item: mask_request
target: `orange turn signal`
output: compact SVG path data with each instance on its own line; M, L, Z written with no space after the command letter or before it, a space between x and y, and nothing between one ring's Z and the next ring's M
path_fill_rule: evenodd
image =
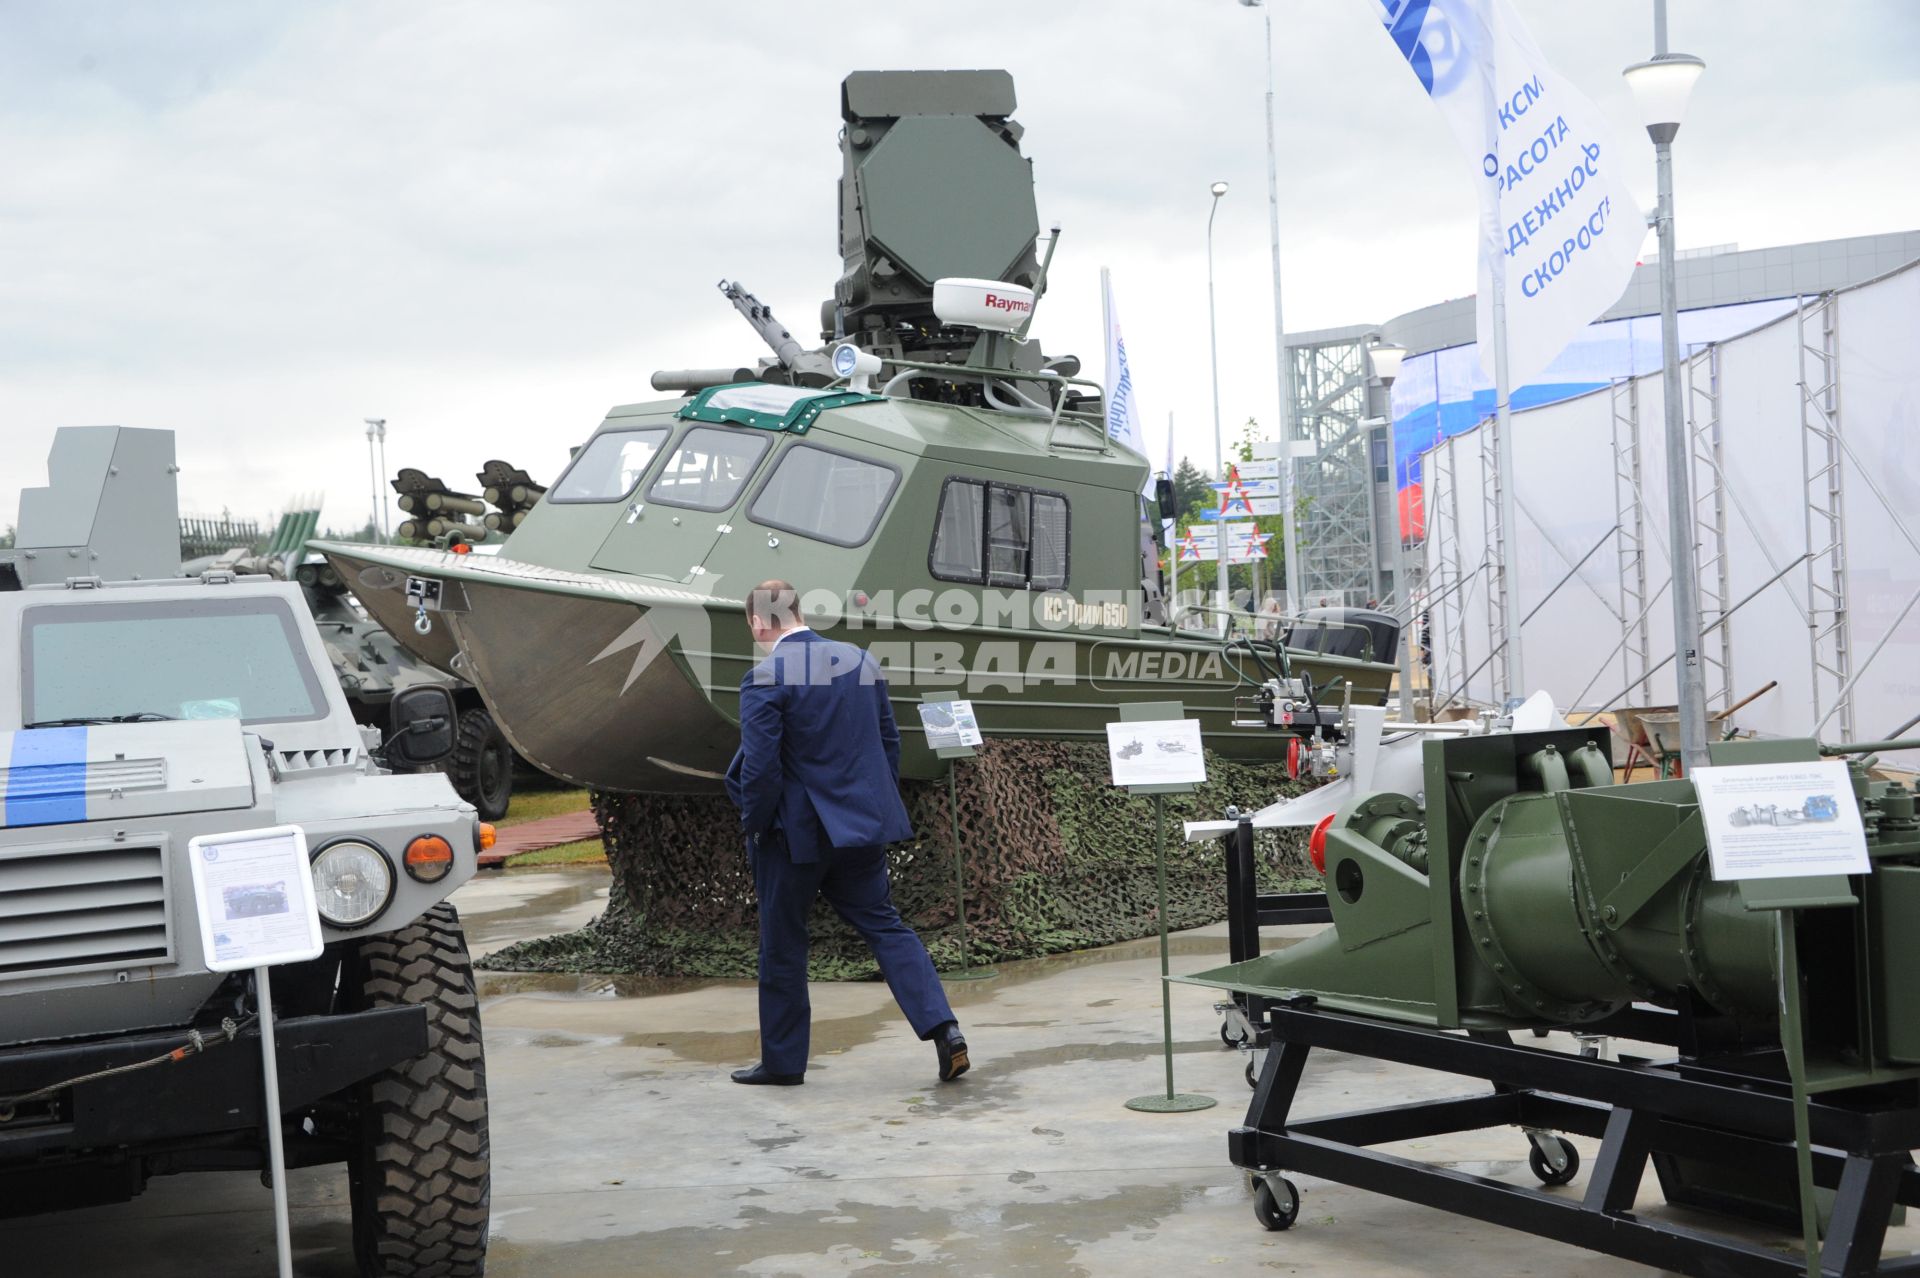
M454 851L446 838L436 835L423 835L412 840L405 849L403 861L409 875L422 882L436 882L445 877L452 868Z
M497 837L496 827L492 823L480 822L478 826L477 842L480 850L490 849L495 845Z
M451 553L458 555L462 555L471 553L471 548L466 542L455 542L449 548Z

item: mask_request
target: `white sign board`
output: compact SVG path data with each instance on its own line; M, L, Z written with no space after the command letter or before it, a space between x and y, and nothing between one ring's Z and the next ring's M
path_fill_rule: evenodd
M1692 774L1707 835L1713 876L1718 881L1865 873L1870 871L1863 827L1845 762L1828 761L1696 768Z
M971 703L968 699L942 702L921 702L918 711L929 748L944 749L981 746L983 740Z
M1276 457L1262 460L1256 460L1237 463L1236 469L1242 480L1270 480L1277 481L1279 477L1279 463Z
M1282 455L1282 448L1279 440L1257 440L1252 443L1251 448L1252 455L1257 460L1276 460ZM1247 473L1244 467L1242 473Z
M1192 719L1114 722L1107 725L1108 741L1113 784L1121 786L1205 782L1205 768L1199 721Z
M206 968L219 972L249 969L311 959L320 956L323 946L304 833L299 826L289 825L195 837L188 846Z

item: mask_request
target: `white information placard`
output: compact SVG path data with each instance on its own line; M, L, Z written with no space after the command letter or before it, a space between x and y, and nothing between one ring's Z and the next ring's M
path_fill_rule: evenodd
M1825 761L1695 768L1692 774L1708 839L1713 878L1722 881L1870 872L1863 825L1844 761Z
M1113 784L1121 786L1156 784L1201 783L1206 779L1199 720L1191 719L1114 722L1106 724Z
M925 734L928 747L933 749L971 747L981 746L983 740L971 703L968 699L942 702L921 702L918 711Z
M314 897L304 832L299 826L288 825L195 837L187 845L206 964L211 971L242 970L318 958L323 948L320 922Z

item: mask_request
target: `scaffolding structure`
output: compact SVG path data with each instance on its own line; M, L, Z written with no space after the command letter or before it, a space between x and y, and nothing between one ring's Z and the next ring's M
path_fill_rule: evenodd
M1643 702L1650 700L1648 685L1652 657L1648 621L1650 606L1645 549L1647 537L1639 425L1639 399L1637 378L1615 378L1610 387L1611 403L1619 612L1625 624L1621 649L1622 674L1628 697Z
M1793 310L1767 326L1686 351L1681 387L1694 501L1680 544L1670 546L1648 491L1662 482L1650 450L1665 417L1646 408L1658 395L1657 372L1613 380L1584 411L1569 402L1544 411L1584 415L1590 429L1611 430L1586 455L1612 460L1612 492L1569 513L1520 507L1570 571L1530 588L1524 625L1611 541L1611 582L1586 584L1599 605L1587 621L1575 621L1562 604L1548 629L1559 635L1619 633L1568 666L1563 643L1545 640L1553 691L1573 710L1600 712L1670 697L1673 639L1659 623L1676 564L1697 576L1701 607L1701 648L1709 715L1749 702L1756 688L1739 684L1735 657L1751 682L1773 677L1783 692L1749 713L1788 731L1850 741L1883 725L1857 722L1863 710L1897 721L1910 707L1870 705L1858 691L1886 678L1882 655L1913 636L1908 621L1920 608L1920 587L1900 564L1920 563L1920 534L1887 460L1883 351L1899 340L1882 327L1841 340L1842 290L1801 297ZM1436 712L1459 706L1497 706L1514 693L1504 687L1496 555L1499 472L1491 421L1448 438L1425 454L1424 606L1433 616L1432 702ZM1864 433L1855 439L1844 428L1845 377L1858 343L1875 354L1863 358ZM1591 527L1604 510L1613 526L1576 561L1554 536L1563 527ZM1774 453L1731 467L1726 436L1750 442L1769 429ZM1848 532L1882 528L1897 548L1848 546ZM1898 314L1905 295L1890 291L1866 315ZM1804 662L1800 679L1787 680L1775 654ZM1797 386L1796 403L1769 391L1768 377L1783 390ZM1789 450L1798 439L1800 467L1794 471ZM1780 640L1797 629L1806 646Z
M1291 418L1298 457L1292 462L1298 529L1302 599L1293 602L1297 609L1323 603L1358 607L1375 598L1378 588L1372 431L1367 402L1369 329L1336 330L1315 341L1313 335L1289 339L1288 389L1293 401Z
M1801 301L1795 312L1799 365L1802 471L1805 500L1807 598L1804 607L1809 632L1814 715L1822 723L1836 711L1842 739L1854 738L1849 580L1844 529L1844 476L1839 399L1836 294L1829 293Z
M1507 617L1510 600L1511 565L1504 563L1500 548L1506 544L1502 534L1501 507L1502 472L1498 463L1499 439L1497 419L1488 419L1478 432L1481 450L1483 515L1482 522L1487 548L1485 559L1489 605L1487 612L1487 651L1489 655L1494 705L1502 705L1512 693L1508 677L1512 666L1504 651L1508 630Z
M1467 619L1473 581L1478 575L1479 563L1470 571L1465 568L1461 550L1464 535L1460 525L1454 449L1441 446L1426 455L1429 494L1437 492L1441 501L1428 503L1426 524L1427 560L1431 565L1426 581L1426 604L1432 633L1451 636L1451 641L1440 645L1440 659L1428 673L1436 713L1443 695L1450 700L1462 694L1470 678Z
M1691 555L1696 579L1702 637L1700 650L1707 713L1729 708L1738 694L1734 690L1730 566L1727 532L1720 389L1721 347L1713 342L1687 359L1683 379L1687 389L1686 417L1689 440L1694 498Z

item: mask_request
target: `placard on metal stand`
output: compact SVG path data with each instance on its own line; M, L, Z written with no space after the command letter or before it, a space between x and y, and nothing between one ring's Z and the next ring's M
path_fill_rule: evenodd
M261 1042L264 1120L267 1130L269 1153L267 1173L272 1191L279 1276L293 1278L282 1115L269 970L272 965L316 959L323 951L323 941L304 834L300 826L288 825L192 838L188 847L203 959L210 972L250 971L253 977Z
M1191 793L1195 787L1192 782L1162 782L1127 785L1129 794L1151 796L1154 810L1157 907L1163 1023L1163 1053L1165 1069L1165 1092L1135 1097L1124 1102L1127 1109L1151 1113L1193 1112L1208 1109L1218 1104L1214 1097L1176 1092L1174 1082L1169 975L1170 971L1165 862L1166 833L1163 796L1170 793ZM1185 719L1184 706L1179 702L1122 703L1119 707L1121 722L1153 722Z
M948 761L948 780L951 844L955 861L956 911L961 966L959 971L940 974L947 980L977 980L996 976L997 972L993 967L973 968L970 963L970 950L967 932L965 863L957 810L957 782L958 760L977 757L978 749L974 746L965 744L933 746L929 728L929 745L936 757ZM938 694L928 693L921 696L924 705L968 706L971 717L970 702Z

